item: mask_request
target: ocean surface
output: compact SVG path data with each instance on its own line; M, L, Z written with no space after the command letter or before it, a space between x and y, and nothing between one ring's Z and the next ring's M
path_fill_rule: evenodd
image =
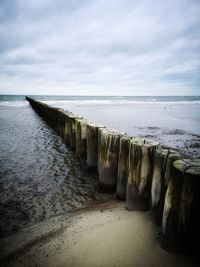
M96 179L84 173L80 164L72 152L65 147L61 138L38 116L21 96L12 97L2 96L0 98L0 238L10 235L25 227L41 221L50 217L61 215L74 210L74 209L83 207L95 197L96 187Z
M62 215L84 206L96 197L96 179L83 172L80 164L72 152L65 147L61 138L36 114L25 100L25 96L0 96L0 237L5 237L27 226L54 216ZM132 136L136 135L159 140L163 146L172 147L178 150L187 157L200 158L200 96L174 97L161 97L105 96L30 96L45 102L50 105L71 111L95 122L103 124L108 127L123 131Z

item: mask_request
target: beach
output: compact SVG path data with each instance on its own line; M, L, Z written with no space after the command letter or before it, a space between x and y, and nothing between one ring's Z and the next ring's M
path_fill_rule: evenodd
M191 257L170 253L162 249L159 244L159 228L153 223L149 212L141 212L137 211L131 212L127 211L124 207L124 203L108 197L106 202L102 203L96 203L86 209L77 211L68 218L59 218L59 220L49 220L34 226L21 232L22 233L14 238L21 240L21 244L18 244L18 248L13 249L9 248L11 255L7 261L5 257L6 266L137 266L142 266L146 267L161 266L183 267L188 266L199 266L197 254ZM8 247L9 242L4 241ZM24 236L27 238L25 242Z
M64 100L60 101L50 100L44 102L55 107L58 107L72 112L87 119L106 126L106 127L111 128L125 132L130 136L138 136L158 140L163 147L173 148L181 152L185 157L199 158L200 154L200 105L198 101L172 101L174 98L170 98L165 101L160 101L160 97L157 101L150 99L139 99L139 101L120 98L115 98L107 100L99 100L97 97L97 100Z
M114 195L101 194L98 190L97 174L85 172L81 163L75 156L74 152L67 148L60 137L32 110L22 97L20 99L0 102L1 136L1 168L0 177L1 221L0 256L3 266L170 266L199 266L197 254L191 256L187 256L170 253L161 248L159 240L160 228L153 223L150 212L129 211L125 210L125 203L117 200ZM158 140L163 147L173 148L188 158L200 158L200 103L196 101L139 101L116 98L112 99L90 98L63 99L44 97L37 97L41 100L50 105L70 111L91 121L125 132L130 136L138 136Z

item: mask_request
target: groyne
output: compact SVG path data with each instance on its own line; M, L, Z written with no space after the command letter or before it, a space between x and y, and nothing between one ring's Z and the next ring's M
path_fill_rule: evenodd
M199 213L200 207L200 159L195 160L181 159L181 155L176 151L169 149L163 149L157 141L134 137L130 137L123 133L89 121L84 118L58 108L53 107L29 97L25 97L32 107L63 139L67 147L74 151L83 164L86 170L98 172L99 190L115 193L117 198L125 200L125 206L127 210L138 210L145 211L150 210L156 224L160 225L161 229L160 242L162 247L171 251L191 251L198 246L200 239L200 217Z

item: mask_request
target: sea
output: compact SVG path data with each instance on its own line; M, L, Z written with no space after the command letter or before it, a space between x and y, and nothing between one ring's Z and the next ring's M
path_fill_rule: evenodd
M52 217L72 212L77 209L84 207L93 200L98 199L97 188L97 179L85 172L75 155L64 145L63 141L46 122L35 113L23 95L0 95L0 239L8 236L24 228ZM125 132L131 136L139 136L158 140L165 147L171 147L180 151L186 157L200 158L200 96L40 96L31 96L32 97L55 107L63 108L95 122L103 124L107 127L114 128Z

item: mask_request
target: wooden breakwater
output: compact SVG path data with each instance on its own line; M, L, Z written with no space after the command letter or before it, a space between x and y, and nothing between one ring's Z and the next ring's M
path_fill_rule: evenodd
M46 104L28 97L26 97L32 107L63 139L67 147L71 149L83 163L87 170L94 170L98 172L99 186L100 190L115 193L117 198L125 200L125 206L127 210L139 210L143 211L150 210L153 216L155 223L161 226L161 233L160 242L162 247L168 250L175 251L191 251L198 246L200 239L200 160L198 159L194 160L182 159L178 152L170 149L163 149L157 141L134 137L130 137L123 133L112 129L108 129L104 126L90 122L84 118L58 108L52 107Z

